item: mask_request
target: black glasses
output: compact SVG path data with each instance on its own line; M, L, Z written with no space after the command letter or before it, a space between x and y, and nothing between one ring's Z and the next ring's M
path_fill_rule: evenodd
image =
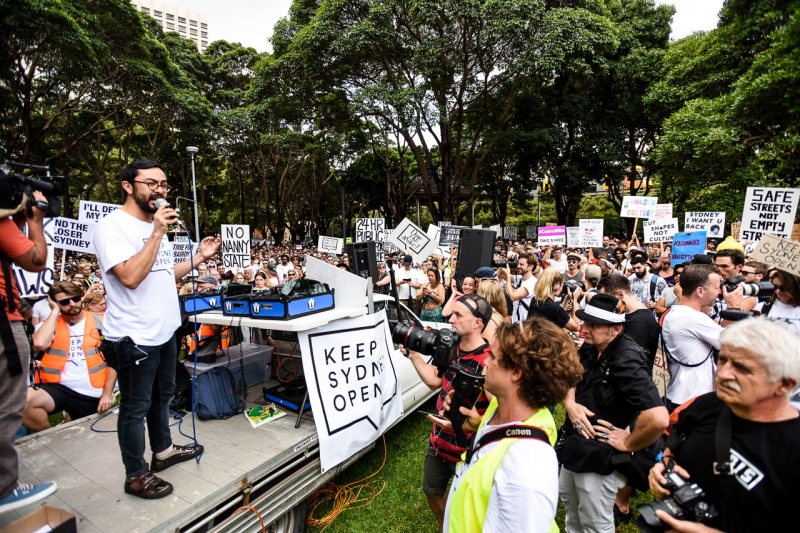
M784 291L784 289L783 285L781 285L775 284L773 281L774 290L777 291Z
M295 276L297 275L296 272L290 272L289 271L288 276Z
M165 181L159 182L154 180L150 180L140 181L134 180L135 183L139 183L147 185L151 191L155 191L160 188L166 193L168 193L174 188Z
M751 275L755 274L755 271L746 271L742 270L741 273L743 275L748 276L746 275Z
M70 302L74 303L78 303L82 300L82 296L81 295L77 295L72 297L63 299L62 300L58 300L58 304L62 306L67 306Z

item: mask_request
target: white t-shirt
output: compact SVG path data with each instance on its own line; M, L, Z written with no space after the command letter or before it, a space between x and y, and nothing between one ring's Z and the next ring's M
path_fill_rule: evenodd
M496 471L482 533L549 532L556 514L558 499L558 465L554 449L546 443L531 439L517 439L508 449ZM443 532L448 533L450 506L453 496L461 480L468 470L482 457L494 449L502 441L496 441L479 448L469 464L464 464L458 469L452 482L445 512ZM486 432L521 422L520 421L496 426L487 424L479 430L476 441Z
M546 260L547 265L553 267L562 274L563 274L567 271L568 265L567 259L562 255L562 260L558 261L553 258Z
M528 280L523 279L519 287L523 287L527 290L528 294L527 296L519 300L513 301L513 307L512 322L517 323L526 320L528 315L528 310L519 302L524 302L529 308L534 294L534 291L537 280L533 275Z
M800 328L800 307L796 307L785 304L778 300L776 300L773 304L768 316L770 319L777 320L783 320L793 325L798 328Z
M104 275L108 306L104 316L103 332L106 338L113 341L129 336L135 343L150 346L159 346L170 340L180 325L180 311L175 282L172 246L166 235L162 236L159 251L150 272L135 290L126 288L111 271L113 267L128 260L143 249L153 230L153 222L143 222L119 208L100 221L95 228L93 239L97 257Z
M73 325L67 324L70 334L70 345L67 358L61 374L60 384L78 393L89 397L98 398L102 396L103 388L96 388L92 386L89 376L88 368L82 346L85 330L86 318ZM37 331L44 324L40 323L36 327Z
M38 318L40 323L41 322L45 321L50 315L52 311L46 297L35 303L32 307L32 316Z
M275 267L278 277L281 283L285 282L288 276L288 272L295 269L293 265L290 261L286 266L279 264Z
M407 271L403 266L395 271L395 281L397 284L398 298L402 300L406 300L410 298L415 298L417 293L417 288L411 287L410 283L421 283L421 274L419 270L412 267ZM399 284L400 281L408 281L408 283Z
M700 366L687 367L673 361L669 362L670 381L666 394L671 402L679 405L696 396L715 390L715 379L716 365L712 357L708 357L712 347L720 349L719 336L723 329L708 316L685 305L678 304L672 307L664 320L663 331L663 338L671 357L685 364Z

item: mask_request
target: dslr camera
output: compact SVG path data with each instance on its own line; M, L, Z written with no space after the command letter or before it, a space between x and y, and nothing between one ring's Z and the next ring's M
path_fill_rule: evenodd
M33 216L32 207L36 207L46 212L45 216L50 217L61 216L61 203L58 197L67 195L64 185L64 178L60 176L50 176L49 167L23 164L7 161L0 166L0 210L13 210L20 206L25 198L25 206L28 216ZM41 175L35 176L27 176L11 171L12 167L28 170ZM45 197L46 201L38 201L33 198L33 191L40 191Z
M466 448L468 441L462 427L463 419L459 409L466 399L470 398L482 387L484 380L484 376L470 372L457 361L457 352L461 337L457 332L448 329L436 330L429 330L399 322L390 321L389 324L393 342L404 346L405 348L431 357L430 363L437 368L439 377L448 370L454 374L451 383L455 392L451 400L450 410L445 413L445 417L451 421L458 445Z
M743 291L745 297L754 296L771 297L774 292L774 285L770 282L759 282L755 283L745 283L742 285ZM745 277L740 275L739 276L728 278L721 285L726 288L728 292L735 291L739 284L745 281Z
M491 263L491 268L500 268L508 266L512 271L518 267L518 260L503 260L493 259Z
M656 510L664 511L676 519L704 523L719 515L713 505L707 501L704 491L697 484L689 482L673 471L673 463L670 461L664 473L667 482L665 486L672 495L662 500L655 500L651 503L639 507L640 515L637 524L642 533L656 533L665 531L669 528L654 514Z
M584 283L580 281L572 280L568 280L563 283L562 290L566 295L572 295L575 291L578 287L581 291L585 291L586 287Z

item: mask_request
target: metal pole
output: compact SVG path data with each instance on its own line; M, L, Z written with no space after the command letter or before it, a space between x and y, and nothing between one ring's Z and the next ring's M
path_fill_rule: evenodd
M193 189L194 211L194 221L195 225L196 241L199 245L200 240L199 223L196 180L195 167L195 156L199 151L198 147L188 146L186 149L190 155L191 159Z
M342 226L343 238L346 242L346 221L345 198L345 191L342 185L341 203L342 213Z

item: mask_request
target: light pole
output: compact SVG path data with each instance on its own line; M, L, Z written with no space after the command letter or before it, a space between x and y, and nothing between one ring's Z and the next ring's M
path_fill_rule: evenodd
M195 157L199 150L197 147L189 146L185 149L190 154L191 160L193 189L194 213L194 221L195 225L196 241L200 242L199 224L196 181L195 168Z
M337 170L336 173L340 178L341 190L341 199L342 221L342 229L343 239L345 242L347 237L346 234L346 221L345 198L345 191L343 181L347 175L349 171L341 170Z

